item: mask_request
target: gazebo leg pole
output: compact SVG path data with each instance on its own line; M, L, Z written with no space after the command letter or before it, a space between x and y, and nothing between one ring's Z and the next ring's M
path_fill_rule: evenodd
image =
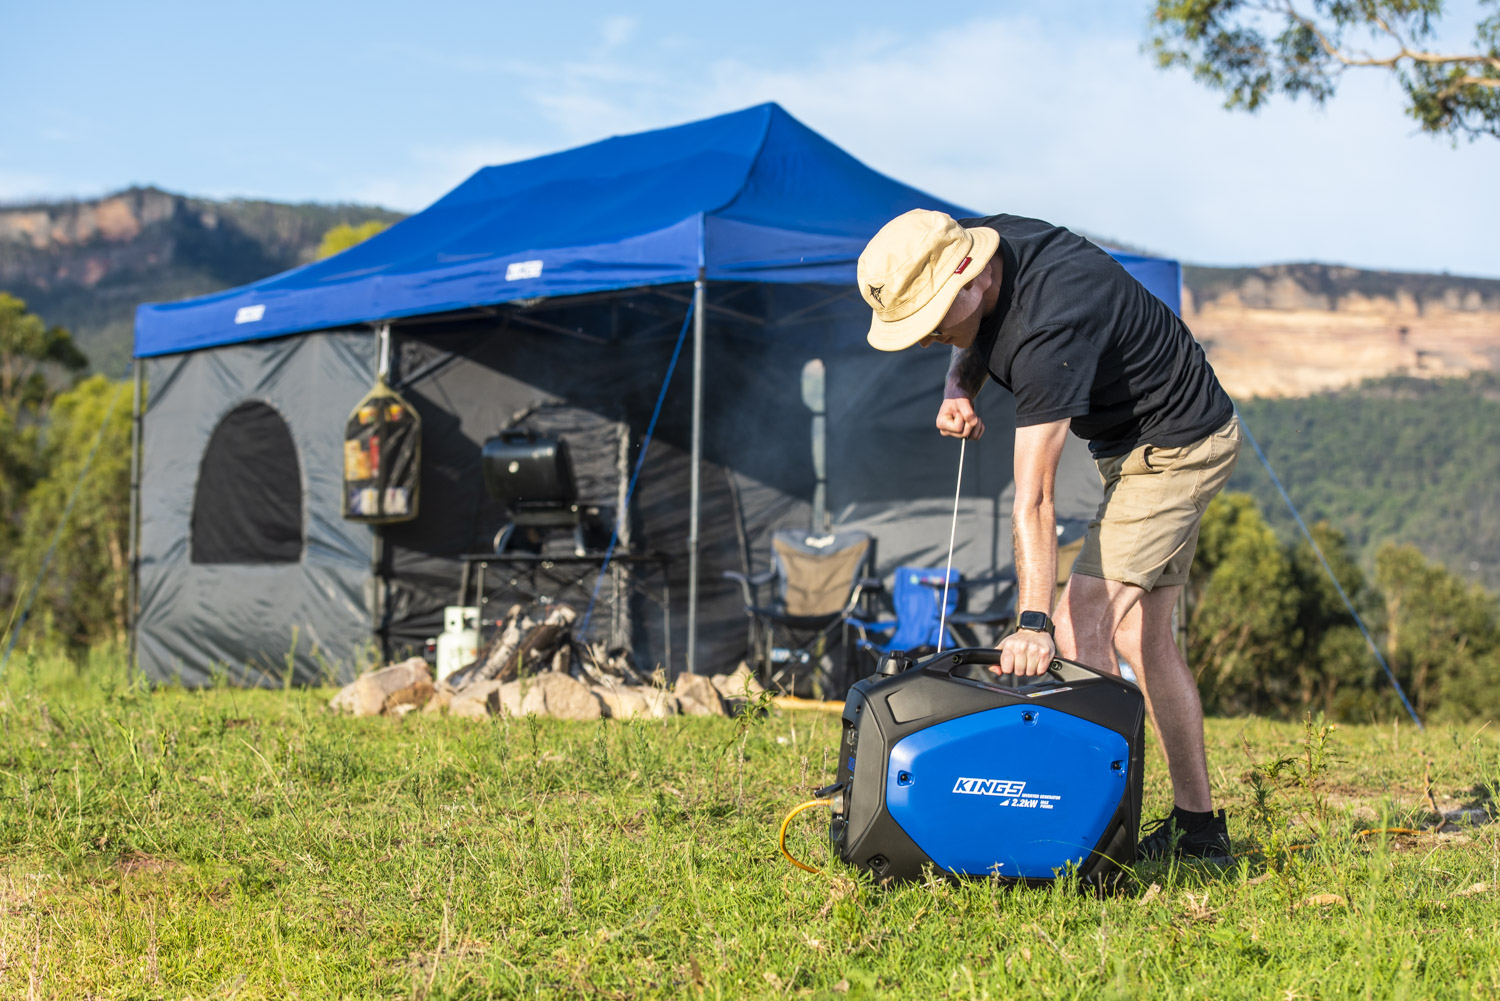
M126 617L127 633L127 663L132 676L138 665L137 645L138 623L137 608L138 604L140 489L141 413L144 363L141 358L132 358L133 393L129 493Z
M689 555L688 612L686 639L686 668L689 673L695 673L699 569L699 541L701 486L702 416L702 384L706 299L706 283L703 269L700 268L694 291L691 433L690 501L688 541Z

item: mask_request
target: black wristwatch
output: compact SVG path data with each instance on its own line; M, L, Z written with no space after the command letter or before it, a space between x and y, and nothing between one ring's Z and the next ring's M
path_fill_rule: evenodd
M1017 629L1044 632L1055 639L1054 625L1046 612L1028 610L1021 612L1017 622Z

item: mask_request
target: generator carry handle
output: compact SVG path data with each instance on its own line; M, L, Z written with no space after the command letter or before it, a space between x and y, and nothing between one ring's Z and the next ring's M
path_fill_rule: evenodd
M1062 658L1054 658L1046 673L1036 676L1022 676L1014 674L998 674L987 669L1001 664L1001 650L993 648L963 648L944 652L922 666L928 673L975 682L1003 689L1038 689L1069 685L1101 678L1119 682L1120 678Z

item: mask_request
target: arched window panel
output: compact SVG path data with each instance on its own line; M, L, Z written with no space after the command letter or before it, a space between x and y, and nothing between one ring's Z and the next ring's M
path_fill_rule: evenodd
M303 488L298 457L290 431L278 411L263 402L247 402L230 411L215 428L201 461L191 518L191 561L196 564L271 564L299 562L304 548Z

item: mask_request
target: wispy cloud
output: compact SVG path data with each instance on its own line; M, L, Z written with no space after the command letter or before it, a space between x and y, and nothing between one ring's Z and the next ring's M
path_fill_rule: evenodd
M976 210L1040 215L1084 230L1195 260L1224 263L1317 258L1374 266L1442 268L1452 259L1471 258L1489 238L1453 186L1483 191L1500 171L1500 150L1491 145L1454 150L1413 133L1391 81L1377 75L1351 76L1327 110L1282 102L1256 116L1232 114L1183 74L1161 73L1139 52L1139 39L1105 31L1062 31L1031 15L978 18L966 24L907 35L865 33L826 46L795 67L774 69L728 59L692 62L665 58L658 41L626 45L634 26L609 21L599 31L606 42L581 60L513 66L524 95L543 120L553 148L775 100L874 167ZM1388 210L1398 191L1402 211Z
M494 141L417 148L409 151L405 163L387 158L379 172L369 177L353 180L335 196L334 200L377 205L412 213L426 206L483 167L534 157L552 151L550 146Z
M1317 257L1369 264L1435 266L1459 248L1476 251L1488 238L1466 199L1456 198L1448 183L1484 191L1500 173L1500 147L1476 146L1457 151L1413 134L1391 82L1379 76L1353 77L1326 110L1282 103L1255 117L1230 113L1185 75L1155 71L1130 37L1060 33L1029 17L988 19L891 43L829 48L807 66L771 73L728 61L714 66L713 86L699 95L703 110L773 98L874 167L981 211L1032 214L1192 259L1225 262ZM1390 212L1398 191L1402 211Z

